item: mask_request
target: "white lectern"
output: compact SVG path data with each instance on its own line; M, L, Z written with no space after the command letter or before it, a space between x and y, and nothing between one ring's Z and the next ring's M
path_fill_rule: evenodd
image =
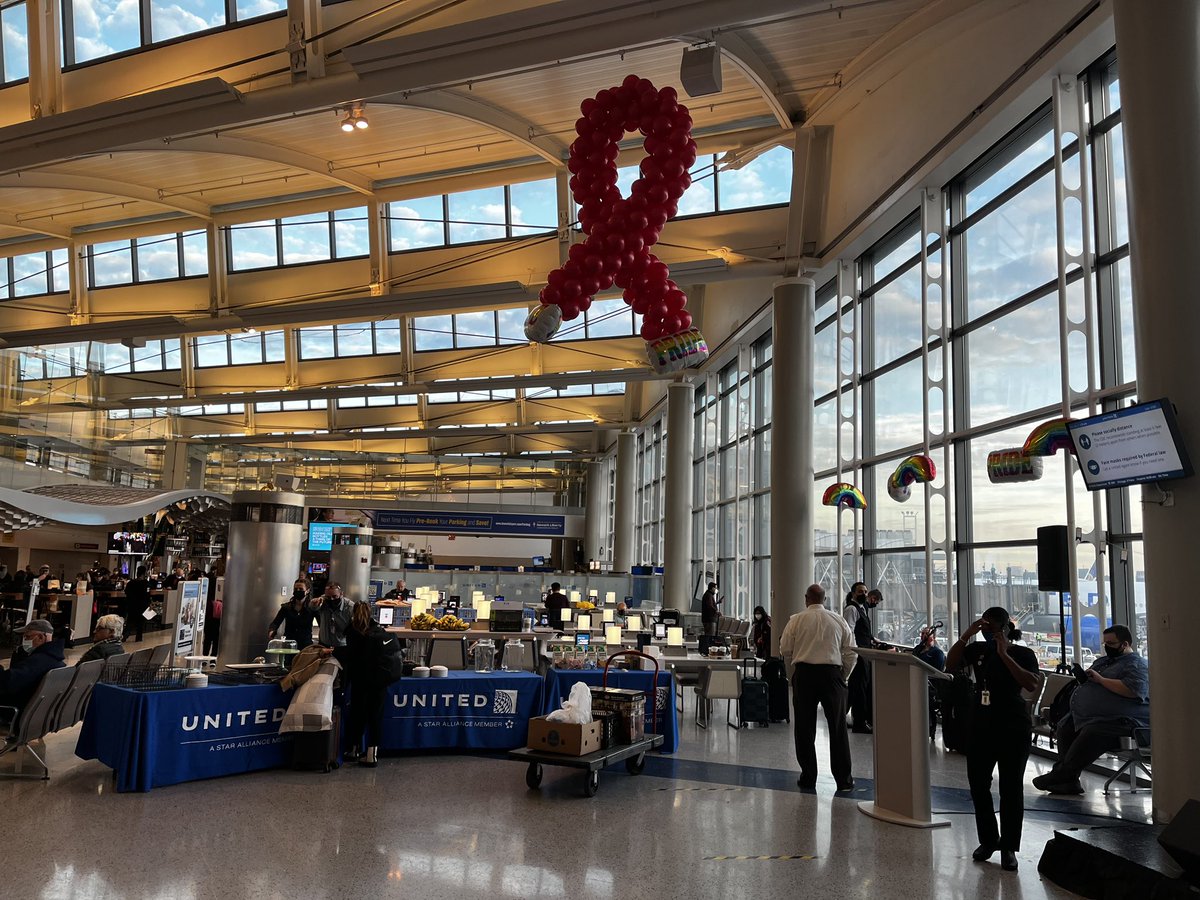
M910 653L856 648L857 653L873 664L874 748L875 800L859 802L860 811L880 820L911 827L927 828L951 825L949 820L931 818L929 739L928 678L950 680L952 676L938 671Z

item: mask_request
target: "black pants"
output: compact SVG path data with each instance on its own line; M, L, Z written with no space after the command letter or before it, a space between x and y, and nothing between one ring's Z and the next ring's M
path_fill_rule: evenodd
M220 629L221 619L210 619L205 620L203 644L203 655L210 656L219 653Z
M124 611L125 625L124 633L127 639L133 631L137 641L142 641L146 620L143 613L149 607L142 603L133 603L126 606Z
M848 684L850 709L853 726L857 728L873 725L873 717L871 688L871 664L864 658L859 658L851 674Z
M387 685L374 680L368 681L361 679L352 682L350 686L350 704L346 740L349 747L360 747L365 731L367 738L367 746L378 747L381 741L382 721L387 693Z
M972 726L967 753L967 772L971 795L974 806L979 844L1015 851L1019 850L1024 810L1023 786L1026 765L1030 751L1031 733L1029 726L999 722L981 725L977 722ZM991 790L993 771L999 769L999 824L998 828Z
M802 781L814 782L817 776L817 767L815 746L817 705L821 706L826 719L829 735L831 770L837 784L843 784L851 778L851 758L846 722L847 688L840 665L810 665L801 663L796 665L793 677L793 721L796 757L800 767Z
M1106 752L1120 749L1120 738L1132 734L1132 726L1128 721L1099 722L1090 724L1077 731L1070 716L1066 716L1059 725L1057 731L1059 758L1051 771L1052 783L1070 783L1078 780L1083 770Z

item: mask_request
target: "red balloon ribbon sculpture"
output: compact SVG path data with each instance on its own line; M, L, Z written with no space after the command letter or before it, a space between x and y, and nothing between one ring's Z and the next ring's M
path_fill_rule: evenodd
M679 200L691 183L689 172L697 157L697 146L691 135L692 119L672 86L657 90L650 81L629 74L620 86L606 89L581 104L582 117L576 121L577 138L571 145L567 166L572 175L570 182L586 241L571 246L567 262L549 274L539 298L542 305L531 312L525 323L526 338L540 342L550 341L563 321L571 321L590 306L593 296L615 284L624 289L623 298L642 317L641 336L646 340L648 362L661 373L701 364L708 352L703 336L693 327L685 293L670 279L668 266L651 252L666 222L677 214ZM617 189L619 144L625 133L637 130L644 134L646 155L627 199Z

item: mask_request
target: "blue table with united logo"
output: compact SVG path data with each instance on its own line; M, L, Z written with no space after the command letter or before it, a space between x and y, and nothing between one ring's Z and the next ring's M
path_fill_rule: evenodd
M177 783L284 766L292 762L291 736L277 733L291 697L276 685L211 685L205 688L146 692L101 683L94 688L75 751L82 759L97 759L114 770L117 791L142 791ZM405 678L390 686L383 721L383 750L467 749L506 750L525 745L529 718L541 712L543 679L531 673L505 672L488 673L454 672L447 678Z
M657 681L657 726L651 724L651 706L649 695L656 674L651 670L623 669L610 668L608 672L607 687L640 690L648 694L645 710L646 732L663 734L664 740L660 753L673 753L679 745L678 717L673 695L672 672L659 671ZM544 715L561 707L563 702L569 695L572 685L580 681L590 687L598 687L604 682L604 671L600 669L551 669L546 673L546 687L543 708Z

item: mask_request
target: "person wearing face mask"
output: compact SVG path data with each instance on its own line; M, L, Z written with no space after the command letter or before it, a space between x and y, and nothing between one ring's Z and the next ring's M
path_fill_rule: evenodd
M19 712L29 702L45 674L50 671L65 666L63 643L54 639L54 628L47 619L34 619L22 628L16 630L22 634L21 648L14 653L8 670L0 670L0 706L15 707Z
M269 626L268 639L275 638L282 624L284 636L296 642L298 651L312 644L312 629L318 613L310 606L306 584L298 579L294 584L292 596L282 605Z
M868 593L865 583L855 582L849 592L843 614L847 624L852 628L856 647L873 648L879 646L874 636L868 612L882 601L882 593L877 590ZM853 733L872 733L873 719L871 689L871 664L864 658L858 658L848 683L850 709Z
M982 618L971 625L951 648L947 661L947 671L971 671L975 685L967 746L967 775L975 813L979 845L973 853L973 860L984 863L1000 849L1002 869L1015 872L1024 814L1024 775L1031 744L1032 723L1021 691L1033 691L1039 684L1039 666L1033 650L1011 643L1020 637L1006 609L996 606L985 611ZM999 772L1000 823L998 828L990 785L996 768ZM984 641L971 642L976 633L983 633Z
M753 623L751 631L751 637L756 658L766 659L770 656L771 638L771 619L762 606L755 606L753 613Z
M1132 648L1132 632L1124 625L1116 624L1103 631L1105 656L1098 659L1086 673L1087 680L1074 690L1070 698L1070 713L1061 720L1057 729L1059 759L1050 771L1033 779L1035 788L1054 794L1084 794L1080 779L1081 772L1104 753L1119 749L1121 737L1129 736L1135 727L1149 727L1149 676L1147 661Z

